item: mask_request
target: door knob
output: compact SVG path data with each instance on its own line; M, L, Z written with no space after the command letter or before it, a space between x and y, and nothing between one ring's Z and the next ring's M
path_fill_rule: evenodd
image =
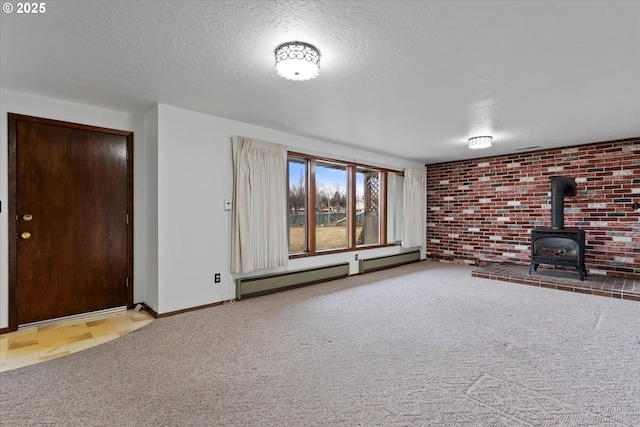
M34 217L30 214L27 214L23 215L23 220L27 222L32 220L33 218Z
M29 232L25 232L21 233L22 240L23 239L27 239L31 238L31 233Z

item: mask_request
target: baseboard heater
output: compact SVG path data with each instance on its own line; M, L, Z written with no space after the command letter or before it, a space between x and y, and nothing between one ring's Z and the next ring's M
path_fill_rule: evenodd
M340 264L325 266L316 268L276 273L266 275L249 277L236 279L236 299L240 300L243 296L256 295L273 291L298 286L322 282L334 279L345 277L349 275L349 263Z
M366 259L361 259L359 263L359 273L365 273L369 272L393 267L419 261L420 259L421 253L419 250L395 255Z

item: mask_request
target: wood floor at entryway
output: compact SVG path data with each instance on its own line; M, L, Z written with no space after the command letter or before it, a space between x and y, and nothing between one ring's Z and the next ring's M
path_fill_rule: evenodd
M29 326L14 332L0 335L0 372L7 371L60 357L83 350L116 339L148 324L155 319L146 311L124 310L115 313L94 315L90 315L70 320L64 320L33 326Z

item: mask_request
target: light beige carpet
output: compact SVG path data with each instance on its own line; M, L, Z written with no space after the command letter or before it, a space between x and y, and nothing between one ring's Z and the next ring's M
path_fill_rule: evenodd
M427 262L420 263L306 287L161 319L118 340L56 360L0 374L0 424L9 426L36 425L120 426L133 425L174 426L414 426L640 426L640 303L533 287L470 277L471 267Z

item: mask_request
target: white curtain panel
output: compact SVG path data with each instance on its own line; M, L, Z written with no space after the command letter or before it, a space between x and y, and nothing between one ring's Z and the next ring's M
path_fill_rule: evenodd
M232 137L232 146L234 165L234 202L233 207L231 272L236 273L247 273L255 270L286 266L288 262L287 203L287 148L283 145L239 137Z
M406 169L404 178L403 199L403 221L402 248L424 247L426 243L426 185L427 177L426 170L420 170Z

